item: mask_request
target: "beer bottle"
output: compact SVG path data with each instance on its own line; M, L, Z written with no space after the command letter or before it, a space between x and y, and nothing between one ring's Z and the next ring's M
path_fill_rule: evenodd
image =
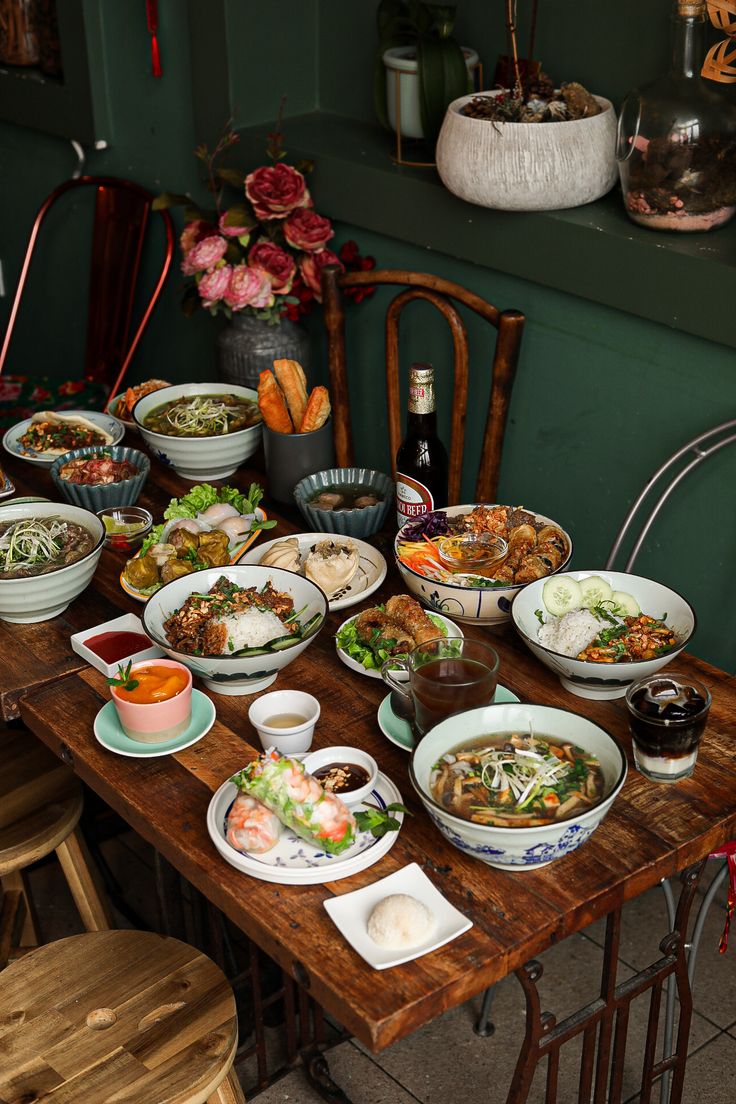
M396 493L397 521L399 526L427 512L447 505L448 491L448 459L446 450L437 433L436 400L434 386L434 367L426 364L413 364L410 369L409 382L409 395L406 436L398 449L396 460Z

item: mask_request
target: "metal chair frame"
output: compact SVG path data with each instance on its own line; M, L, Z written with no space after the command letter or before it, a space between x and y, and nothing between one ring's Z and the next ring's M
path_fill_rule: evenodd
M53 190L40 207L33 224L0 354L0 374L4 366L31 264L42 225L52 207L66 193L81 188L94 188L96 193L92 247L90 288L84 377L90 379L103 379L106 385L110 384L109 398L116 394L126 374L163 287L172 262L174 242L173 222L168 211L161 211L165 235L164 257L150 298L131 340L129 336L135 290L150 213L154 196L140 185L120 178L101 176L81 176L66 181Z

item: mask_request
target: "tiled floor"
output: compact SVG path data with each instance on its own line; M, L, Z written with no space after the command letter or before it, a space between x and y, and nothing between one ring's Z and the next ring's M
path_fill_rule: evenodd
M497 1104L504 1103L525 1021L521 991L513 978L498 985L494 1003L495 1034L486 1040L476 1036L472 1029L479 1002L474 1001L453 1010L380 1055L373 1055L355 1041L343 1043L328 1053L330 1073L354 1104ZM690 1038L691 1050L684 1099L687 1104L736 1104L736 940L726 957L717 952L726 889L722 890L710 914L701 946L694 996L695 1010ZM544 1006L560 1017L595 996L595 980L602 960L603 924L597 923L543 955L544 973L540 988ZM150 850L130 831L103 844L103 854L125 890L127 899L144 922L156 923ZM625 914L619 971L620 981L657 957L657 943L665 929L663 896L658 888L632 903ZM31 881L46 940L80 931L80 924L56 863L48 862L32 870ZM323 1104L298 1068L257 1096L260 1104ZM638 1001L632 1008L623 1097L632 1104L637 1098L636 1067L640 1063L648 1005ZM561 1067L559 1104L572 1104L577 1098L577 1057L572 1047L572 1051ZM544 1085L538 1077L530 1097L531 1104L542 1104ZM391 985L389 971L377 976L377 985Z

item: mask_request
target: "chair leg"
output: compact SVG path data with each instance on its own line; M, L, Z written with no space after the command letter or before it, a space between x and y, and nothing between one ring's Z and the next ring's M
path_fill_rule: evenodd
M208 1099L207 1104L246 1104L245 1096L241 1087L235 1070L231 1068L231 1071L212 1096Z
M19 869L4 875L0 880L2 886L3 894L19 893L24 905L24 916L19 936L19 945L23 947L35 947L39 945L40 941L37 918L26 875L24 871Z
M108 930L115 927L97 872L79 829L75 828L73 832L55 849L74 900L87 931L97 931Z
M474 1026L474 1032L481 1037L489 1037L493 1035L495 1031L495 1026L490 1020L491 1008L494 996L495 986L491 985L484 992L481 1009L477 1020Z

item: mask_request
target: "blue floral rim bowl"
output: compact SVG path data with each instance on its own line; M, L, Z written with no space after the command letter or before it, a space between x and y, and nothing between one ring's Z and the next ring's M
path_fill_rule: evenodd
M410 766L410 779L431 820L446 839L462 852L500 869L518 871L535 869L570 854L587 841L605 817L624 784L627 773L626 755L618 741L603 728L579 714L554 707L521 703L503 703L467 711L446 719L429 731L414 749ZM581 814L536 827L508 827L488 826L466 820L451 813L431 796L430 782L433 766L443 755L484 738L514 733L529 734L531 724L536 735L572 743L594 755L599 761L604 780L603 800Z
M122 507L133 506L139 497L150 471L150 460L144 453L138 450L118 445L97 447L93 446L69 451L56 459L50 469L52 480L65 499L72 504L96 513L109 507ZM128 479L112 483L86 484L71 483L60 476L61 468L70 461L79 458L92 458L103 453L107 454L112 461L129 461L137 470L137 474Z
M394 504L395 486L393 480L387 475L378 471L361 467L327 469L304 477L294 488L294 498L307 524L313 531L338 534L357 539L366 539L374 534L383 526L389 511ZM350 509L320 509L310 505L310 501L322 492L335 490L339 493L341 487L359 487L375 494L380 499L376 505Z

